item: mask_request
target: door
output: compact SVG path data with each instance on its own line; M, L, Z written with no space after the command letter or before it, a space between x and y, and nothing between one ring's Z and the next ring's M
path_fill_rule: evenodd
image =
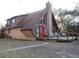
M39 37L45 37L45 25L44 24L40 24L38 25L39 31Z

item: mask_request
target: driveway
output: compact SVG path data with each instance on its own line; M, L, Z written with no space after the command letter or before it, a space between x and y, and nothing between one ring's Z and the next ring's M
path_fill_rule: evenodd
M79 40L77 41L72 42L68 43L54 42L55 41L50 42L40 41L26 41L12 40L7 40L1 39L0 42L0 57L5 58L78 58L79 56Z

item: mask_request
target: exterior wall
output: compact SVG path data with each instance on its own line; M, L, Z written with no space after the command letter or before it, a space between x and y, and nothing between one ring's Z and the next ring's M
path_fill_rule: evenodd
M20 30L21 29L11 29L10 34L11 37L17 39L25 39L26 38Z
M8 30L6 30L5 33L6 34L8 35Z
M6 36L10 36L9 33L9 31L7 29L4 33L6 38Z
M34 38L34 36L33 36L31 31L27 30L23 30L25 31L22 31L24 35L28 38Z
M17 29L11 29L10 32L9 36L10 36L15 39L28 40L35 40L35 38L28 37L24 35L24 34L21 30L20 28L15 28ZM27 34L29 34L28 32Z

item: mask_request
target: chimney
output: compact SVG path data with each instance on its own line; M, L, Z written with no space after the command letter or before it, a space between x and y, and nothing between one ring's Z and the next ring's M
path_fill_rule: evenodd
M49 0L46 4L46 8L51 8L51 4Z
M48 1L46 4L46 9L48 10L47 13L47 28L48 36L50 36L50 32L51 34L53 29L52 28L52 10L51 3Z

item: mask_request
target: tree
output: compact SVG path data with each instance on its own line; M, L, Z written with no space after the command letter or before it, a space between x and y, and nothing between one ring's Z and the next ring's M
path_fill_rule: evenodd
M60 31L68 31L79 32L79 20L77 23L75 20L76 18L79 19L79 3L77 2L73 10L68 10L64 9L64 10L60 8L58 10L54 9L56 10L55 13L55 15L57 16L56 20L57 18L57 22L60 29Z
M65 9L63 11L61 8L57 10L58 14L57 12L58 18L57 22L60 29L60 31L70 31L69 28L70 25L73 24L73 20L76 18L72 15L66 13L69 11Z

